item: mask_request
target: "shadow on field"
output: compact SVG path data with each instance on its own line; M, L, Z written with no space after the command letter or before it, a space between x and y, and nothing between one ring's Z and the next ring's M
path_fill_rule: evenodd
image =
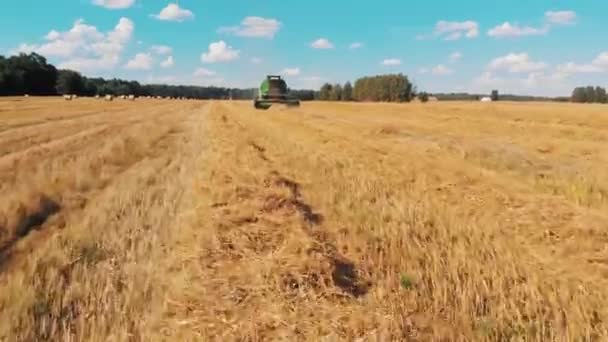
M277 208L286 204L293 206L300 215L304 222L308 224L308 229L304 229L309 236L322 246L322 252L325 258L330 262L332 269L331 277L335 286L354 297L359 297L365 295L369 291L370 283L360 278L357 271L356 265L345 257L341 255L327 234L314 228L322 223L324 218L321 214L314 212L312 206L302 200L301 187L297 182L281 176L278 173L274 172L270 174L276 178L274 184L289 189L291 194L291 198L275 203Z
M15 244L27 236L34 230L40 229L49 218L61 210L61 206L58 202L43 194L39 194L28 200L25 204L21 203L5 218L4 222L0 222L0 232L5 232L9 237L5 241L1 240L0 249L0 270L10 258L10 251Z

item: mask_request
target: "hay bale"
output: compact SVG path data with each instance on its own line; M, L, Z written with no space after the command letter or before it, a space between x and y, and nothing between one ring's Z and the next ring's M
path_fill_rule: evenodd
M66 94L64 95L63 96L64 100L69 101L70 101L74 98L72 97L74 96Z
M114 98L113 95L106 95L105 98L106 101L113 101Z

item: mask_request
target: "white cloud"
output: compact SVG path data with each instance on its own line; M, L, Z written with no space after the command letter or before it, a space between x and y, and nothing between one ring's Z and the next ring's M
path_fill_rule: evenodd
M76 21L71 29L65 32L54 30L50 31L45 37L46 42L40 45L23 43L15 51L33 51L48 57L55 57L60 59L58 68L68 68L83 72L97 71L103 69L108 70L117 66L120 60L121 54L132 37L135 27L132 20L122 17L114 29L106 33L100 32L95 26L89 25L82 19Z
M160 65L164 68L169 68L173 66L174 64L174 60L173 56L168 56L166 60L162 61Z
M267 38L272 39L279 30L282 24L277 19L268 19L260 17L250 16L243 19L240 26L223 27L218 30L219 32L230 33L243 37Z
M135 0L93 0L93 4L95 5L104 7L110 9L123 9L131 7L135 2Z
M453 73L453 70L452 70L441 64L440 64L436 66L431 70L432 74L441 76L448 75Z
M569 62L564 64L558 65L556 69L556 72L564 77L566 77L572 74L583 73L599 73L608 71L608 52L601 52L590 64L577 64L573 62Z
M168 46L162 45L154 45L149 49L156 54L161 55L167 55L171 53L172 52L172 48Z
M522 27L517 24L513 24L506 22L501 25L495 27L488 31L488 36L497 38L512 37L530 36L537 35L544 35L548 33L550 27L546 26L541 28L537 28L526 26Z
M334 46L328 39L324 38L320 38L315 41L311 43L311 47L317 49L332 49L335 47Z
M166 7L162 9L158 15L152 15L159 20L182 22L189 19L193 19L194 15L192 11L186 9L180 8L178 4L170 3Z
M561 25L568 25L576 23L577 16L576 12L572 11L549 11L544 14L546 18L549 23Z
M153 61L151 55L148 53L139 53L135 55L133 59L129 60L127 64L125 66L126 69L137 70L148 70L152 68Z
M593 64L593 65L606 69L608 69L608 52L603 52L594 59Z
M528 53L510 53L508 55L494 59L487 67L491 70L506 70L512 73L520 73L540 71L546 69L547 64L542 62L535 62L530 59Z
M195 78L196 77L200 77L215 76L217 73L213 71L209 70L205 68L197 68L194 73Z
M223 41L220 41L211 43L209 46L209 50L201 55L201 60L205 63L227 62L232 61L238 59L240 54L240 50L236 50L229 46Z
M286 68L282 70L281 74L285 75L286 76L296 76L300 75L300 68L296 68Z
M488 86L493 86L500 85L503 81L504 80L500 78L495 75L491 72L490 71L486 71L481 74L481 75L474 79L474 83L479 85Z
M359 42L355 42L351 44L350 44L349 48L352 49L358 49L363 47L363 43Z
M467 38L471 39L477 37L479 33L479 27L478 23L474 21L454 22L442 21L438 21L435 27L435 36L444 36L444 40L456 40L461 39L463 35Z
M392 58L390 59L386 59L382 61L382 65L387 66L392 66L401 65L401 61L400 59L396 59Z
M458 52L453 52L449 57L450 62L454 63L460 60L462 57L463 56L462 53Z
M251 57L251 63L256 64L260 64L262 63L262 59L261 59L257 57L253 57L252 59Z
M602 72L603 69L593 64L584 64L580 65L572 62L567 63L558 65L557 67L557 71L563 74L587 73L593 73Z
M429 73L429 69L427 68L420 68L419 70L418 68L418 73L421 74L425 74Z

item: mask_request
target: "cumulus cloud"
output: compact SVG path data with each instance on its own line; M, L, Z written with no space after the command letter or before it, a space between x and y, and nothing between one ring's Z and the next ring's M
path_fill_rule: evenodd
M171 21L182 22L189 19L193 19L194 15L192 11L186 9L180 8L178 4L170 3L166 7L162 9L158 15L153 15L156 19L166 21Z
M217 73L208 69L204 68L197 68L194 73L194 76L198 77L202 77L215 76Z
M549 23L553 24L562 25L568 25L576 23L577 16L576 12L572 11L548 11L545 13L545 17Z
M513 24L506 22L501 25L497 26L493 28L488 31L488 36L497 38L512 37L530 36L539 35L546 35L549 31L549 27L547 26L540 28L536 28L528 26L520 26L517 24Z
M52 29L44 38L46 42L42 44L33 44L23 43L14 51L23 52L35 52L48 57L55 57L61 60L58 67L72 69L83 72L97 71L111 69L117 66L127 43L131 40L135 26L131 20L123 17L118 22L114 29L106 33L102 33L94 26L88 24L82 19L77 20L69 31L61 32Z
M123 9L128 8L134 5L135 4L135 0L93 0L93 4L95 5L104 7L110 9Z
M387 66L392 66L401 65L401 60L399 59L392 58L390 59L386 59L382 61L382 65Z
M172 52L172 48L168 46L162 45L154 45L149 49L156 54L161 55L166 55L171 53Z
M443 76L445 75L449 75L453 73L453 70L452 70L441 64L440 64L436 66L431 70L432 74L437 75Z
M208 52L202 54L201 57L202 62L207 63L227 62L232 61L238 59L240 54L240 50L236 50L229 46L222 40L211 43L209 46Z
M129 60L125 66L126 69L135 70L148 70L152 68L153 61L151 55L148 53L138 53L130 60Z
M468 20L470 21L457 22L441 21L436 23L434 35L439 36L443 36L445 40L459 40L464 36L469 39L476 38L479 33L479 26L477 22Z
M324 38L320 38L311 43L311 47L315 49L333 49L334 47L333 43L331 43L328 39Z
M265 38L272 39L277 33L282 25L281 22L276 19L251 16L243 19L240 26L222 27L218 30L221 33L228 33L243 37Z
M281 74L285 75L286 76L296 76L300 75L300 68L296 68L286 68L282 70Z
M601 52L591 63L585 64L577 64L573 62L569 62L564 64L557 65L557 73L558 73L566 77L572 74L583 73L599 73L608 71L608 52Z
M497 59L492 60L488 66L488 69L493 70L506 70L511 73L520 73L541 71L547 68L547 64L543 62L536 62L532 61L527 53L511 53L505 56L496 58Z
M450 62L454 63L460 60L462 57L463 56L462 53L458 52L453 52L449 57Z
M358 49L363 47L363 43L359 42L355 42L351 44L350 44L349 48L352 49Z
M173 66L174 64L174 60L173 56L168 56L166 60L162 61L160 65L164 68L169 68Z

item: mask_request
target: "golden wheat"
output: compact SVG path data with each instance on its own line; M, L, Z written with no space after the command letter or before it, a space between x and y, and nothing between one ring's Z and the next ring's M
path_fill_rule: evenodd
M504 103L360 104L304 103L300 109L255 111L249 102L201 102L143 101L132 103L28 99L21 102L0 101L0 167L2 268L0 288L0 339L232 341L293 340L329 341L462 340L592 341L608 339L607 255L608 181L606 176L608 124L604 106ZM33 213L43 225L23 225ZM41 108L56 108L56 115Z

